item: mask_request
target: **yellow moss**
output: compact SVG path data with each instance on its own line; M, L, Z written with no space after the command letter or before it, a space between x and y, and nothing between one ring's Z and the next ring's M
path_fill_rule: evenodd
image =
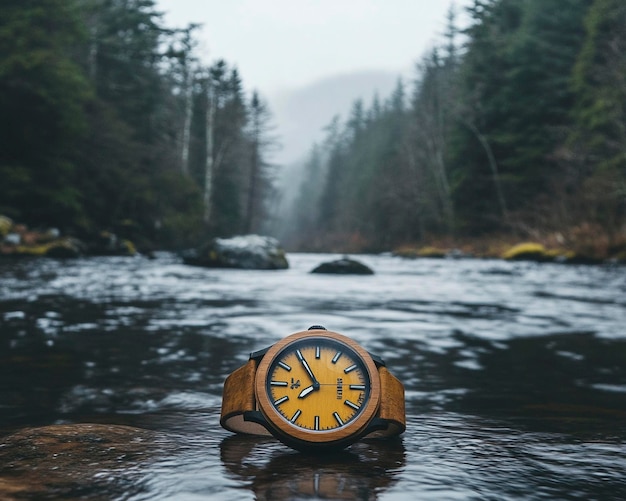
M0 215L0 237L3 237L7 235L10 231L13 225L13 221L9 218L5 216Z
M430 257L445 257L446 251L440 248L432 246L416 247L407 246L403 246L393 251L393 254L397 256L407 258Z
M405 246L395 249L393 252L393 254L399 257L409 258L413 258L416 257L416 249L412 247Z
M123 240L122 243L123 247L125 248L128 255L135 255L137 252L135 245L129 240Z
M549 258L546 248L542 244L531 242L527 242L518 244L510 248L501 255L502 259L534 259L543 257L544 258Z
M54 246L54 243L47 243L40 245L34 245L30 246L24 245L17 246L15 249L15 254L26 256L43 256L47 253L50 248Z
M418 257L445 257L446 251L442 249L436 247L430 246L426 246L418 249L417 254Z
M71 251L75 251L75 247L69 239L62 239L35 245L24 245L16 246L14 250L14 255L26 256L39 257L48 255L53 249L66 249Z

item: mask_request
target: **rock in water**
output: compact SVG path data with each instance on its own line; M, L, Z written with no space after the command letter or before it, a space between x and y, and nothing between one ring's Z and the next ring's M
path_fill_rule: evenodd
M127 496L132 475L141 471L141 464L167 453L162 447L167 447L167 440L158 433L128 426L96 424L66 424L24 429L8 436L0 438L0 499L77 499L81 498L109 499Z
M346 257L340 259L323 263L312 270L311 273L330 274L346 274L369 275L375 274L372 269L360 262Z
M218 268L259 269L268 270L285 269L289 266L285 254L277 239L272 237L256 235L243 235L230 238L215 238L202 248L189 251L183 253L183 259L186 264L205 267Z

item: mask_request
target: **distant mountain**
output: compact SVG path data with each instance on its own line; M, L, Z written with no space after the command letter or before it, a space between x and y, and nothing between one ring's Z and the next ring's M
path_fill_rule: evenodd
M307 86L288 91L279 92L269 97L269 103L278 126L277 132L280 137L283 148L277 156L277 162L287 166L302 158L309 150L312 144L324 136L323 129L335 115L339 114L345 120L354 101L361 97L368 108L376 92L383 101L389 96L401 74L388 71L368 70L331 76L315 82Z

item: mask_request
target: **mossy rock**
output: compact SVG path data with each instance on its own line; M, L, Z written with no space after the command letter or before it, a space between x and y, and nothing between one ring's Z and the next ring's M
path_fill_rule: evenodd
M416 247L410 247L402 247L392 251L395 256L414 259L415 258L443 258L447 256L447 251L443 249L436 247L432 246Z
M183 262L189 265L213 268L230 268L254 270L281 270L289 267L285 252L278 240L272 237L259 235L242 235L229 238L215 238L200 248L187 250L182 253Z
M137 250L133 242L129 240L125 239L123 240L122 241L122 246L125 250L126 255L131 256L133 256L137 254Z
M128 497L128 481L135 472L140 472L143 465L171 446L168 437L156 432L122 425L88 424L54 424L37 428L25 428L0 439L0 500L33 499L115 499Z
M15 247L15 254L21 256L32 256L36 257L41 256L45 256L51 246L50 244L44 244L40 245L34 245L30 246L22 245Z
M447 251L440 248L435 247L431 246L427 246L417 249L417 257L434 258L445 258L447 255Z
M393 255L398 257L407 258L415 258L417 257L418 249L414 247L403 247L396 249L393 251Z
M11 230L13 226L13 221L9 218L5 216L1 215L0 216L0 238L4 238Z
M554 257L550 255L549 251L541 244L532 242L527 242L515 245L503 253L501 257L506 260L524 260L542 262L549 261L553 261Z

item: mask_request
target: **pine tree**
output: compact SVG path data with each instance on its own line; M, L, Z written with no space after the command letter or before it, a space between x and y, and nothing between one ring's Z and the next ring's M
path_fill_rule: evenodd
M276 145L276 140L271 135L272 127L271 122L272 116L266 103L262 100L257 91L253 91L248 108L249 112L247 134L249 145L249 165L247 171L246 209L244 227L245 233L259 232L264 221L268 224L269 209L268 202L276 196L273 190L272 167L268 162L267 157L270 153L270 149Z
M626 5L618 0L595 0L586 19L586 38L576 65L573 77L574 90L577 99L573 114L573 123L567 143L567 151L564 175L569 193L575 193L575 199L570 202L570 212L576 215L579 220L592 222L602 228L612 243L617 239L626 219L626 31Z
M456 205L465 207L465 222L469 229L476 231L496 228L507 217L507 208L523 216L524 211L532 211L536 194L547 190L557 170L551 155L567 122L573 99L569 79L583 36L582 22L590 0L528 0L520 3L512 0L487 1L477 0L470 10L474 22L467 31L469 41L461 69L463 78L461 98L463 120L455 133L453 185Z
M67 227L76 221L82 210L81 196L74 186L77 164L77 152L86 124L84 107L90 96L90 90L82 70L73 60L73 48L85 39L74 3L62 0L5 0L0 18L0 141L0 178L2 182L2 196L0 211L30 223L44 223Z

